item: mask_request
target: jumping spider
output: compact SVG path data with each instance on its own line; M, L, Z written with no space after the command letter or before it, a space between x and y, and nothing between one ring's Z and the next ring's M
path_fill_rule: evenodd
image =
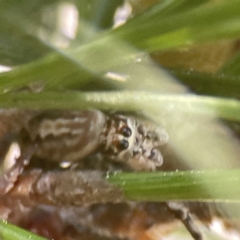
M2 194L8 194L13 189L19 177L30 162L31 159L36 158L60 163L64 162L75 163L81 160L80 162L93 154L101 154L103 158L126 166L134 171L151 171L155 170L161 166L163 162L163 158L159 147L168 141L168 134L160 128L144 121L137 120L133 117L119 114L106 114L97 110L84 110L82 111L46 111L38 114L28 121L18 134L18 140L21 150L21 156L17 159L15 164L11 167L1 179L0 189ZM188 210L181 204L169 202L167 205L168 209L180 218L195 240L199 240L203 238L195 226ZM39 174L45 182L51 174L47 176L40 172ZM41 192L43 187L40 183L37 188L35 183L35 190ZM84 182L90 182L82 173L80 178L84 178ZM36 181L40 182L41 177L39 177Z

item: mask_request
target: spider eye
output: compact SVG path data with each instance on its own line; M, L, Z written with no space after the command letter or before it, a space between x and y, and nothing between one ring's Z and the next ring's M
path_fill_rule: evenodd
M119 150L126 150L129 146L129 145L128 141L127 141L123 139L119 142L118 146Z
M132 130L128 127L123 127L121 130L121 134L125 137L130 137L132 134Z

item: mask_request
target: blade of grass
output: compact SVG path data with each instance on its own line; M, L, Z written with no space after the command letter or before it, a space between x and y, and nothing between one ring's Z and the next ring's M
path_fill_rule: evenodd
M239 166L239 141L218 119L240 122L240 101L221 98L201 97L193 95L168 95L145 92L131 91L116 92L68 92L64 93L50 92L41 92L37 94L31 93L20 93L0 95L0 107L13 107L26 109L97 109L109 111L115 110L118 111L127 111L140 113L147 117L167 130L171 139L169 144L183 162L192 169L196 169L230 168Z
M185 12L166 16L161 19L161 10L152 14L160 18L152 20L149 13L149 19L144 23L134 27L127 23L121 28L99 35L96 40L66 52L62 53L80 68L83 66L83 73L81 76L81 70L79 77L82 81L91 78L85 71L89 69L95 73L100 73L111 70L111 68L127 61L131 62L136 60L140 53L126 44L126 40L131 42L136 46L140 46L149 51L153 49L164 49L201 41L209 41L218 38L227 38L235 34L239 34L240 26L238 23L240 14L240 9L235 7L240 1L238 0L226 1L215 4L205 5L195 8L189 10ZM21 82L30 82L30 79L43 78L53 78L53 66L59 70L51 85L63 84L63 86L68 86L76 87L77 83L76 78L72 79L68 75L80 71L78 70L63 62L67 59L64 59L62 64L59 58L53 57L50 65L45 64L24 79L24 72L21 78L18 78L19 86ZM21 16L17 13L14 19L9 19L15 23L21 22ZM12 79L9 75L4 75L3 79L6 85ZM54 66L54 62L59 63ZM44 73L37 73L42 71Z
M158 110L166 112L170 114L171 112L176 113L176 111L193 114L216 116L223 119L235 121L240 121L240 102L236 100L222 98L206 97L202 97L194 95L168 95L138 91L113 91L111 92L90 92L86 93L82 92L68 92L64 93L50 92L41 92L37 94L33 93L17 93L0 95L0 107L5 108L9 108L13 107L34 109L38 108L43 109L74 109L93 108L107 110L113 109L121 111L140 111L144 109L154 112L158 109Z
M229 2L222 2L218 4L211 4L197 8L192 9L184 13L169 15L164 18L161 18L161 10L159 15L155 13L160 18L151 20L150 16L147 21L134 27L127 23L121 27L97 36L96 40L84 45L66 52L66 54L83 64L84 66L88 66L98 72L105 71L110 68L118 65L126 61L130 62L135 60L138 54L138 52L130 47L126 42L130 42L136 47L140 47L147 51L172 49L179 46L224 38L235 37L240 35L240 24L238 24L240 13L240 9L236 9L235 5L240 3L240 0L233 0Z
M194 1L184 0L163 0L149 8L145 11L135 16L127 22L128 28L129 26L133 27L138 25L141 23L145 23L150 20L163 18L167 16L172 15L193 9L193 8L198 7L207 2L209 2L209 0L198 0Z
M114 92L68 92L64 93L48 92L41 92L37 94L31 93L20 93L0 95L0 107L11 107L33 109L97 109L109 111L115 110L122 111L138 112L147 117L160 126L168 131L170 138L169 145L177 155L179 159L192 169L232 168L239 166L239 156L240 152L239 145L239 141L218 119L240 122L240 101L221 98L201 97L193 95L162 95L154 93L133 91Z
M95 88L105 86L112 89L141 89L148 90L157 89L163 92L185 92L186 88L177 84L171 76L166 74L160 67L153 63L151 59L145 54L115 38L110 37L110 39L99 40L95 45L87 44L81 47L79 47L85 49L79 52L74 49L62 51L52 48L55 52L38 61L33 62L24 66L17 68L12 71L0 75L0 91L5 91L22 87L35 81L42 81L45 85L45 89L54 89L61 90L65 88L70 89L78 89L88 84L92 84ZM120 81L116 81L116 79L104 78L100 78L105 74L112 73L126 72L126 67L131 74L123 74L127 77ZM29 32L23 27L23 33ZM18 18L15 22L22 22Z
M231 70L226 73L221 71L221 72L215 74L207 73L203 73L187 70L173 70L169 69L171 73L179 79L193 90L198 93L208 95L225 97L238 98L240 97L240 77ZM236 71L237 69L237 64L236 66Z
M239 34L240 27L238 23L240 10L235 8L240 2L239 0L233 0L229 1L225 1L214 4L207 4L182 13L170 15L162 19L160 14L158 19L150 20L133 28L126 24L120 28L115 30L115 33L125 40L126 40L137 46L149 51L158 50L164 50L195 43L220 39L223 38L236 38ZM172 36L176 36L173 40Z
M0 74L0 91L3 92L14 89L17 89L26 86L35 82L42 82L46 89L56 89L60 90L66 88L70 88L76 89L91 81L96 78L99 79L95 74L82 67L79 66L79 64L75 64L66 57L61 56L58 54L51 54L43 59L27 64L16 69L12 71Z
M202 171L192 171L170 172L133 173L125 173L121 172L107 175L108 181L122 188L126 197L131 200L142 201L161 201L178 200L195 201L193 200L202 201L240 201L240 193L239 189L240 179L240 169L236 169L232 170L224 170Z
M136 54L131 51L127 54L128 51L118 51L118 47L113 43L118 42L121 50L126 48L128 42L135 46L133 47L141 48L148 51L172 49L181 46L225 38L235 38L240 35L240 9L236 9L235 5L240 3L239 0L226 1L216 4L208 4L182 12L172 15L170 14L162 18L161 15L162 8L157 5L153 5L157 9L159 8L159 12L152 13L150 8L150 14L148 10L143 14L149 14L146 21L142 22L140 15L136 17L136 26L129 21L121 27L97 36L97 38L88 44L79 47L68 52L72 57L88 66L94 60L94 64L90 65L99 70L107 69L110 66L115 66L120 64L124 61L130 61L136 59ZM97 55L97 59L103 59L103 62L99 60L95 61ZM156 17L151 18L151 14ZM122 47L124 42L125 48Z
M11 224L6 221L2 220L0 220L0 236L1 240L30 240L28 239L35 240L47 240L45 239L46 238L40 237L34 234L22 229Z
M84 47L85 50L76 54L76 49L64 52L55 50L56 52L45 57L45 58L17 68L10 72L0 74L0 91L4 92L9 89L19 88L37 81L42 81L45 85L45 89L52 90L54 89L61 90L65 88L70 89L78 89L90 83L96 88L99 86L106 85L112 89L133 89L156 90L163 92L174 92L181 93L186 92L186 88L177 83L173 78L153 62L147 55L116 39L110 39L105 42L98 41L98 44L93 46L89 44ZM101 76L110 72L117 73L121 76L121 72L125 73L122 81Z

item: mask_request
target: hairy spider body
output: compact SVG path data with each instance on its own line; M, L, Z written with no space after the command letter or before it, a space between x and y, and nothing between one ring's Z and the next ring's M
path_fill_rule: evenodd
M74 162L78 161L95 151L98 148L101 141L101 134L105 126L106 116L99 111L90 111L78 111L64 112L60 111L44 112L36 116L28 122L21 132L19 137L20 141L20 145L30 144L36 144L37 146L34 155L42 159L46 159L52 161L61 162L65 161Z
M27 143L37 145L34 155L40 158L61 162L66 161L71 162L75 162L80 160L92 153L99 152L111 159L115 161L122 162L129 166L134 170L153 170L162 165L163 161L159 146L166 142L168 138L167 134L163 130L159 131L157 127L140 122L132 117L117 114L107 115L100 111L94 110L85 110L83 111L77 111L67 112L57 111L41 113L30 120L20 134L20 145L24 145Z

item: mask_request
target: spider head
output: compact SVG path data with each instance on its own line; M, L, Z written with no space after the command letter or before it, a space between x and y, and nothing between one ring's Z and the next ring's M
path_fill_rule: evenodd
M109 118L105 134L104 147L107 154L110 158L116 161L125 163L129 166L134 170L154 170L163 164L163 158L159 148L159 146L163 144L168 140L168 136L166 132L156 126L151 124L138 121L132 117L121 115L114 115Z

